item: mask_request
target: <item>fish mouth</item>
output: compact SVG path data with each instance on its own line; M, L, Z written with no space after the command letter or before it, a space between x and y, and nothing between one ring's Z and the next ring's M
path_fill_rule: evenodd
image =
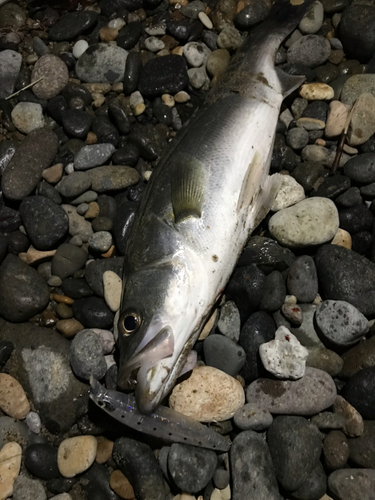
M118 388L122 391L127 391L135 389L138 406L141 412L146 413L153 410L148 410L148 405L143 404L143 394L149 394L150 390L148 379L148 372L160 361L173 355L175 348L175 341L172 328L169 326L165 326L138 352L120 369L118 380ZM152 406L155 407L155 402Z

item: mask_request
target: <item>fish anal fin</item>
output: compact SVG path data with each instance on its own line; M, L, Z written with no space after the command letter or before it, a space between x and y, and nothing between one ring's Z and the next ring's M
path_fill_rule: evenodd
M274 67L276 72L281 86L281 91L284 98L291 94L295 90L299 88L306 80L305 76L296 75L292 75L288 74L278 67Z
M241 211L243 208L248 207L252 204L254 196L256 193L256 187L261 177L261 174L263 170L263 162L262 157L259 152L255 152L252 160L248 167L242 187L239 196L237 204L237 211Z
M205 172L203 164L197 159L192 156L180 154L176 160L178 163L178 168L175 168L171 177L171 198L175 222L178 223L189 217L193 217L200 218L201 216L204 199Z
M282 178L281 174L276 173L272 175L267 177L264 185L260 188L257 196L256 201L251 208L248 216L250 220L248 222L251 232L255 229L265 217L269 211L272 204L280 188Z

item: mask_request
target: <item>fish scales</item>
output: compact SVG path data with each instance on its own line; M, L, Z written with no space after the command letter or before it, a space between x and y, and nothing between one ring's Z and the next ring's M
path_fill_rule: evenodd
M274 59L280 43L296 27L313 0L277 0L268 18L250 33L243 45L232 59L227 71L208 94L205 102L178 134L166 154L155 168L144 194L128 237L125 255L123 292L118 326L120 358L118 386L120 390L134 389L140 413L151 413L173 387L197 338L215 303L225 287L249 235L266 214L279 185L279 175L269 176L269 168L279 111L283 98L303 83L304 78L284 74L274 67Z

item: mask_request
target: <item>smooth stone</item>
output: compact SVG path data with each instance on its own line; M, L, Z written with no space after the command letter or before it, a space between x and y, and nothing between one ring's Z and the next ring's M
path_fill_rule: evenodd
M108 270L103 273L103 280L104 298L107 305L113 313L120 309L121 302L122 280L114 271Z
M226 49L218 49L214 50L208 55L206 68L209 74L217 78L222 75L225 71L229 63L230 59L230 52Z
M13 495L14 487L14 483L20 471L22 456L22 449L20 445L14 441L10 441L3 446L0 451L0 475L1 479L0 488L0 496L1 500L5 500Z
M27 136L18 147L3 174L1 184L4 195L11 200L21 200L30 194L35 188L41 179L43 171L49 167L58 150L58 139L56 134L50 130L42 129L38 129L27 135Z
M86 51L89 46L88 42L86 40L82 39L75 42L75 43L72 50L73 56L77 59Z
M243 40L239 31L235 28L231 26L226 26L219 34L217 41L218 48L232 50L236 50L243 44Z
M157 57L148 61L142 68L138 84L138 89L144 97L149 98L155 97L167 93L174 94L184 89L188 83L188 77L186 65L184 58L174 54L165 56Z
M342 431L338 430L331 430L326 436L323 443L323 452L325 460L325 463L329 470L334 470L339 469L344 467L349 457L349 450L348 441L345 435Z
M341 394L361 415L365 419L375 419L375 367L374 367L365 368L354 374L348 381L341 392Z
M348 439L348 457L352 462L360 467L367 468L375 468L375 422L370 420L364 422L364 428L362 436Z
M267 439L270 452L275 469L277 479L283 487L288 491L293 491L300 487L318 464L322 448L322 435L316 426L303 417L297 416L277 416L267 431Z
M375 268L374 264L364 257L352 251L337 245L325 245L318 250L315 260L321 291L326 299L341 300L348 302L357 308L366 316L375 314L375 305L374 298L375 290L374 286L375 272Z
M336 154L336 152L319 145L315 144L309 144L301 151L301 157L304 162L315 162L319 163L323 166L331 168L333 162ZM339 167L343 167L350 158L351 157L344 152L341 156L339 163Z
M309 140L309 135L306 129L300 126L298 126L289 130L288 129L287 138L287 144L295 150L299 150L303 148L308 144ZM291 176L282 176L287 178ZM270 209L276 211L276 209ZM296 201L301 201L300 199ZM285 208L284 206L280 208ZM277 193L276 199L278 195ZM304 195L304 190L303 193Z
M282 275L279 271L275 270L266 276L265 282L264 293L261 301L259 305L259 309L264 310L271 313L277 311L281 307L284 302L286 294L286 289L284 277Z
M338 414L333 413L329 411L319 413L311 418L311 422L315 424L320 430L339 430L343 429L344 424L344 420L342 416Z
M319 338L315 328L314 319L316 309L318 305L312 304L308 304L300 303L299 306L302 313L302 322L300 326L293 326L286 321L286 320L280 313L276 312L273 316L278 326L282 325L287 326L290 330L297 338L301 344L308 348L314 347L322 347L323 345Z
M221 371L215 368L206 366L194 368L191 376L186 380L176 385L171 394L169 400L170 407L173 409L202 422L223 421L231 418L238 409L244 405L245 400L243 388L237 380Z
M98 253L104 253L108 251L111 246L113 242L112 236L110 232L106 231L100 231L93 234L90 238L88 243L91 250Z
M53 26L49 29L49 36L51 40L58 42L67 40L68 41L75 39L79 35L85 32L94 26L98 18L98 13L91 11L78 11L76 12L70 12L66 14Z
M328 138L339 136L343 131L349 116L350 108L347 104L334 100L329 105L329 110L326 123L325 132L325 136Z
M25 134L28 134L34 130L40 128L44 127L45 123L42 106L40 104L29 102L19 102L13 109L11 114L13 123L19 131Z
M329 500L333 500L325 497L325 493L327 489L327 480L325 470L323 466L319 460L317 465L308 476L302 485L293 492L293 497L298 500L307 500L313 499Z
M142 25L139 19L135 20L131 20L129 17L128 24L121 29L117 38L116 41L119 46L126 50L132 49L137 43L142 33Z
M233 418L235 424L238 428L242 430L246 430L261 431L267 429L271 424L273 420L272 414L266 410L260 409L255 405L251 403L247 403L235 413Z
M348 105L353 105L360 95L364 93L370 93L375 96L375 74L356 74L349 77L344 84L341 92L340 99L341 102Z
M270 7L268 3L262 0L260 1L246 2L245 6L237 13L234 19L234 22L236 26L244 30L246 30L266 19L270 11Z
M362 5L361 3L348 6L343 12L341 16L340 27L340 36L345 52L349 58L353 58L363 62L368 62L373 55L375 48L375 38L371 31L375 23L375 10L373 4L364 2Z
M341 357L335 352L324 347L308 347L309 355L306 364L311 367L319 369L326 372L333 377L334 377L340 374L343 366L343 361Z
M328 489L330 493L341 500L358 500L359 498L362 500L371 500L375 487L375 469L354 469L349 468L345 469L341 469L333 472L328 476Z
M355 237L355 233L358 233L364 231L371 231L373 223L374 217L370 209L364 204L360 204L353 207L344 209L339 212L340 226L342 229L347 231Z
M74 166L75 170L85 170L102 165L108 161L114 152L116 148L111 144L107 144L96 144L84 146L74 157Z
M375 96L369 93L364 93L359 96L354 105L352 110L351 119L348 131L348 144L355 147L364 144L375 132L375 121L374 117L375 113Z
M292 414L309 416L317 413L327 408L332 405L336 397L336 387L331 376L320 370L306 366L305 374L301 379L293 381L283 381L260 378L249 385L246 391L246 398L248 402L257 405L261 408L277 414Z
M185 44L183 48L183 54L187 61L190 67L199 67L206 64L207 59L211 51L204 43L198 42L190 42Z
M350 208L362 203L362 198L360 189L357 187L351 187L337 198L336 197L335 203L341 207L348 208Z
M27 500L30 498L37 500L47 500L47 496L43 484L38 480L32 479L25 475L21 474L17 478L14 483L13 498L15 500Z
M298 302L305 302L303 303L313 302L318 292L318 281L316 269L314 261L310 256L305 255L296 258L293 262L289 269L287 279L287 286L290 294L296 296Z
M9 416L16 419L24 419L30 410L30 404L24 391L20 383L12 376L6 373L0 373L0 409Z
M109 309L104 300L98 297L86 297L88 298L79 299L75 301L72 307L74 317L87 328L98 328L107 329L112 327L113 325L114 316L111 310Z
M75 236L79 236L83 242L88 242L93 233L92 226L90 222L77 213L77 208L71 205L67 205L63 204L62 207L65 211L68 217L69 221L69 234L74 237Z
M241 500L253 497L259 500L279 500L280 496L274 468L268 445L262 436L253 431L249 430L238 434L232 444L230 451L230 461L233 485L232 496L232 500Z
M47 429L55 434L69 430L76 421L80 408L87 403L87 386L78 381L72 372L69 362L69 341L63 338L62 335L50 328L39 327L30 323L15 324L0 320L1 337L5 340L12 340L17 347L7 364L10 375L17 379L25 390L35 410L39 412L42 422Z
M87 297L93 295L93 291L92 290L84 278L67 278L62 281L62 289L65 295L73 299L77 299Z
M274 201L271 206L270 210L276 212L280 210L284 209L301 201L305 198L304 188L292 177L289 175L283 175L281 178L281 184ZM296 128L291 130L297 130Z
M324 7L322 3L317 0L309 7L306 13L303 18L299 24L299 29L303 35L309 34L313 34L319 31L323 23L324 15Z
M85 269L85 278L89 286L94 292L94 293L100 297L104 297L104 285L103 276L106 271L113 271L120 279L122 276L122 272L124 261L124 257L115 257L110 259L102 259L90 262Z
M217 464L217 457L214 451L178 443L173 443L168 454L168 470L175 484L183 491L190 493L196 493L203 489L213 477Z
M56 246L68 232L69 226L69 221L65 211L58 205L43 196L33 196L25 198L21 203L20 208L20 214L28 235L35 248L39 250L49 250L55 248Z
M356 156L350 159L345 165L344 169L344 173L351 179L356 182L361 183L371 183L375 181L375 153L364 153Z
M355 343L368 332L369 328L367 318L356 308L347 302L341 301L325 300L318 308L315 315L316 324L324 338L336 345L348 346Z
M137 171L130 167L120 165L116 166L110 165L112 166L103 166L94 168L89 171L91 182L91 186L93 190L99 193L115 190L119 190L124 189L135 184L139 181L139 175Z
M303 36L290 46L287 52L287 59L289 64L302 64L310 68L313 68L321 65L325 63L329 57L331 52L331 47L329 41L322 36L311 34Z
M239 259L239 265L243 266L252 263L269 266L273 269L283 271L289 267L294 258L293 252L281 246L274 240L270 238L258 236L251 236Z
M308 100L312 101L317 100L329 100L333 99L334 95L334 91L332 87L325 83L317 82L312 83L307 83L302 86L299 92L301 97ZM324 128L324 126L319 128ZM310 130L314 130L313 128Z
M83 329L84 327L80 322L73 318L68 318L70 319L63 319L58 321L56 325L57 330L66 338L70 338L74 337L77 333Z
M99 380L103 378L107 370L107 368L103 353L101 342L97 334L91 330L86 330L86 329L77 333L71 344L70 353L70 361L74 374L78 377L85 380L89 380L90 376L94 376L94 378Z
M94 436L86 435L84 436L78 436L66 439L61 442L58 449L57 461L60 474L64 477L71 478L87 470L93 463L95 459L97 448L97 441Z
M295 336L284 326L280 326L275 333L275 339L263 344L259 348L259 354L263 364L267 371L271 373L278 378L294 380L300 379L305 373L306 360L308 356L308 350L302 346Z
M91 127L93 120L91 115L85 111L78 109L68 109L62 113L62 122L64 129L68 136L75 138L82 139L86 139L88 133Z
M217 326L221 333L227 337L237 343L240 335L240 315L238 309L236 305L233 301L227 300L223 305L220 310L220 315Z
M364 430L364 422L362 417L358 411L348 402L342 396L338 395L334 402L333 407L334 414L340 416L343 420L343 429L346 435L350 437L356 437L362 435Z
M229 483L230 476L228 470L220 468L217 468L215 472L213 477L213 481L216 487L217 488L221 490L227 488Z
M14 91L17 79L20 72L22 61L22 56L17 52L13 50L7 49L0 52L0 99L5 99L13 93Z
M45 99L51 99L56 96L61 92L68 82L69 76L68 68L61 58L52 54L46 54L41 57L38 60L35 64L31 74L31 81L35 81L41 78L43 79L32 87L33 92L38 98Z
M36 314L45 309L49 301L49 292L47 284L39 273L16 256L9 254L0 266L0 313L7 320L15 322L27 321Z
M331 240L335 235L339 226L338 212L334 204L331 200L324 198L317 197L304 200L291 207L282 210L274 214L269 221L269 230L273 237L281 244L292 247L303 247L321 244Z
M59 477L59 470L57 464L57 449L49 444L42 443L30 444L25 450L24 459L26 468L35 476L41 479L47 480Z
M134 499L135 495L133 488L129 481L126 477L121 471L117 469L112 472L110 479L110 486L113 491L118 494L121 498L126 499Z
M375 365L375 335L369 338L362 341L356 346L345 352L342 356L344 362L342 370L340 376L345 378L349 378L363 368L367 368Z
M91 188L91 178L88 172L84 172L76 171L78 172L73 172L62 179L56 187L59 193L65 198L72 198L76 197L80 195L86 191Z
M77 271L83 268L86 262L87 258L87 253L83 249L69 243L65 243L60 245L52 259L52 274L60 277L62 280L72 275Z
M203 346L206 365L214 367L232 376L236 376L244 364L246 359L246 355L242 347L238 346L233 340L222 335L214 334L208 336L205 340Z

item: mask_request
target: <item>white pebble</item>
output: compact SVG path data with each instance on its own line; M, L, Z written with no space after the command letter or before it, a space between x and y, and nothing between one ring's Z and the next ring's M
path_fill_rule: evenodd
M103 277L104 294L104 298L109 308L114 312L119 310L121 302L122 280L115 272L109 270L104 272Z
M74 172L74 164L72 163L68 163L65 168L64 170L67 175L68 175Z
M30 411L27 415L26 418L26 423L29 428L33 433L38 434L40 433L41 427L41 420L37 412Z
M198 15L198 17L204 26L209 30L213 28L213 24L212 22L205 12L200 12Z
M108 27L110 28L114 28L119 30L125 26L126 24L125 20L121 18L117 18L112 20L108 23Z
M89 46L88 42L85 40L79 40L74 44L72 52L74 57L77 59L86 51Z
M18 130L23 133L28 134L32 131L39 128L43 127L45 123L42 106L38 103L26 102L20 102L12 109L11 115L13 123Z
M281 175L281 184L278 192L271 206L271 210L276 212L283 209L295 204L296 203L305 199L305 194L304 189L294 178L289 175Z
M135 91L130 95L129 102L131 108L133 109L139 104L143 104L144 102L144 100L142 95L139 91Z
M165 43L161 40L158 38L154 36L149 36L144 42L146 49L152 52L157 52L165 48Z

